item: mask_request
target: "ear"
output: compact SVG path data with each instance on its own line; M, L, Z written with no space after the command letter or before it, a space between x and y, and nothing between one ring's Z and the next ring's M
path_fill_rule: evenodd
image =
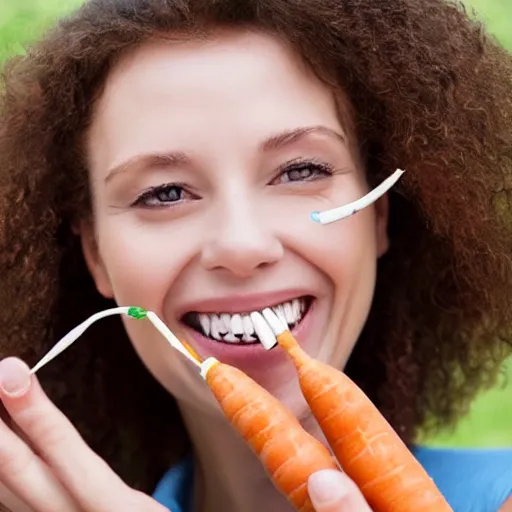
M88 221L81 221L75 229L81 240L81 244L84 257L88 269L94 280L99 293L108 299L112 299L114 295L112 285L99 251L92 224Z
M389 221L389 199L387 194L385 194L375 202L375 210L376 218L375 229L377 254L380 259L389 249L388 223Z

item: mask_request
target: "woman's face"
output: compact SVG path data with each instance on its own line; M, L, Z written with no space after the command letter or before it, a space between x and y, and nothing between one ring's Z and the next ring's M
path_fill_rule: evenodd
M345 364L366 319L372 299L377 259L387 248L385 199L346 220L323 226L310 221L310 211L333 208L359 198L368 191L363 172L357 166L351 136L338 117L339 106L332 91L311 74L297 57L280 40L257 32L218 32L206 41L188 40L147 43L122 59L111 74L96 109L88 139L91 185L94 198L94 228L81 230L85 254L99 291L122 305L136 305L155 311L170 329L205 356L211 355L239 367L296 410L299 390L290 383L295 371L279 348L267 352L255 341L250 313L271 306L280 307L304 348L312 355L341 368ZM179 354L173 350L149 322L129 319L124 323L137 352L154 376L179 399L209 409L213 402L196 370Z

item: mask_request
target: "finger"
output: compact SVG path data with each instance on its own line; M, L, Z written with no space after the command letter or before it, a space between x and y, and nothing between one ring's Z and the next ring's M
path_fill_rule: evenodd
M4 422L6 426L16 434L30 449L34 450L33 446L31 445L30 441L25 434L12 419L5 408L2 402L0 400L0 420Z
M311 500L316 512L371 512L370 508L363 496L361 492L355 484L345 473L335 470L323 470L315 473L308 479L308 492Z
M36 450L51 468L54 474L62 483L76 503L84 509L93 511L134 510L134 503L140 504L141 497L124 483L111 469L107 464L90 449L73 426L60 410L48 399L35 376L30 376L28 366L17 358L7 358L0 362L0 396L9 414L30 440Z
M0 512L10 512L14 511L19 512L34 512L34 510L25 503L22 502L19 497L14 495L4 484L0 482Z
M68 493L51 471L49 467L38 457L31 450L20 438L0 420L0 481L11 491L15 498L8 495L9 499L18 498L32 509L38 512L78 512L78 508L73 503ZM21 507L14 510L23 510Z

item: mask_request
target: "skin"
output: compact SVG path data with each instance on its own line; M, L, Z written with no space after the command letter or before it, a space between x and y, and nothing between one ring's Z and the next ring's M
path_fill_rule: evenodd
M369 190L350 148L349 136L339 120L336 96L305 68L283 43L264 34L220 32L208 42L184 41L179 44L149 43L123 60L111 74L96 112L87 143L94 203L94 230L83 226L85 255L100 292L122 304L140 304L156 312L174 332L181 333L194 344L179 318L202 300L293 290L301 282L301 290L317 298L310 330L299 339L312 355L343 368L363 325L373 297L376 261L387 248L385 200L348 220L323 228L309 221L310 210L330 208L354 200ZM234 437L194 369L173 353L149 324L127 321L126 328L142 360L154 375L178 400L201 461L202 500L207 510L222 501L224 510L237 509L253 497L260 507L262 495L269 510L282 510L283 504L247 450ZM240 367L282 400L312 430L309 411L293 378L294 370L284 356L270 368L253 367L250 361ZM129 207L145 188L171 182L185 183L182 201L157 208ZM323 161L338 170L333 177L312 174L313 179L295 183L284 183L281 167L298 158ZM315 126L326 127L348 140L316 132L277 149L261 150L263 142L286 131ZM173 167L126 166L127 162L152 152L183 152L190 161ZM217 446L230 444L229 456ZM219 460L223 459L225 471L219 472Z
M260 151L259 146L270 137L302 127L324 126L347 137L338 119L334 94L313 78L279 42L257 34L222 34L218 40L205 44L194 41L171 45L161 43L149 44L124 60L113 72L97 109L88 144L95 217L94 233L84 227L84 251L100 292L122 303L137 303L153 310L178 334L184 329L178 318L202 300L293 290L300 281L302 293L310 293L318 299L311 338L301 340L312 354L339 367L343 366L364 323L372 297L377 257L387 249L385 208L371 209L345 222L323 229L308 220L310 210L331 208L362 196L367 190L362 171L357 169L348 147L333 136L313 135L275 151ZM140 355L159 381L180 400L198 399L204 394L203 389L185 379L183 365L161 342L157 348L145 340L159 338L148 325L130 322L126 327ZM319 159L339 169L334 177L293 184L278 184L283 175L278 168L297 158ZM129 207L144 188L182 181L194 195L186 193L183 202L155 210ZM192 162L171 168L135 169L111 175L113 169L149 152L184 152ZM292 374L284 356L278 368L272 368L272 374L248 364L240 367L276 394Z
M190 333L180 321L181 315L202 301L287 291L316 297L309 328L300 333L299 340L309 353L342 369L366 320L372 299L377 259L387 250L387 202L385 198L354 217L322 228L308 220L309 211L330 208L356 199L368 191L363 171L357 166L350 131L338 120L343 101L309 72L283 42L262 33L217 32L209 41L149 42L120 61L110 75L96 108L87 143L94 208L94 223L83 222L79 228L86 260L99 292L121 304L136 304L154 310L174 332L190 340ZM23 390L0 391L3 402L23 436L13 447L26 453L27 467L39 467L39 477L31 472L33 486L7 476L15 458L0 450L1 479L9 490L3 501L22 499L38 512L46 509L40 498L28 496L45 475L52 498L61 500L61 509L53 504L52 512L73 510L70 502L84 510L163 510L156 502L128 488L83 443L72 426L46 398L35 377L27 381L27 368L14 359L0 362L0 385L17 371ZM291 509L268 479L257 460L224 419L197 372L167 344L148 322L126 321L126 329L137 352L155 378L177 398L197 454L197 508L203 512L216 510L284 512ZM322 439L293 380L293 369L284 356L263 367L246 361L239 366L278 397L300 418L306 430ZM324 506L315 498L317 512L369 511L358 489L338 472L330 486L340 493ZM185 184L178 202L154 208L131 205L143 190L171 182ZM322 161L336 170L331 177L313 170L302 182L285 182L282 167L297 158ZM325 131L316 131L277 148L261 149L265 140L293 129L323 125ZM184 153L189 161L171 165L125 165L140 156L155 153ZM86 485L75 485L79 474L87 474ZM325 128L339 135L326 135Z

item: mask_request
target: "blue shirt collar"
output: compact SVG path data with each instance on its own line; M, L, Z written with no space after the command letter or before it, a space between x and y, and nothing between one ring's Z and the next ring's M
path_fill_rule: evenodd
M172 512L191 512L193 505L193 495L194 463L192 455L188 455L166 473L157 486L152 496L156 501L165 506Z
M433 479L453 509L458 512L496 512L512 494L512 449L462 449L415 447L413 453ZM155 490L153 498L173 512L192 512L194 493L194 464L193 455L188 455L166 473Z

